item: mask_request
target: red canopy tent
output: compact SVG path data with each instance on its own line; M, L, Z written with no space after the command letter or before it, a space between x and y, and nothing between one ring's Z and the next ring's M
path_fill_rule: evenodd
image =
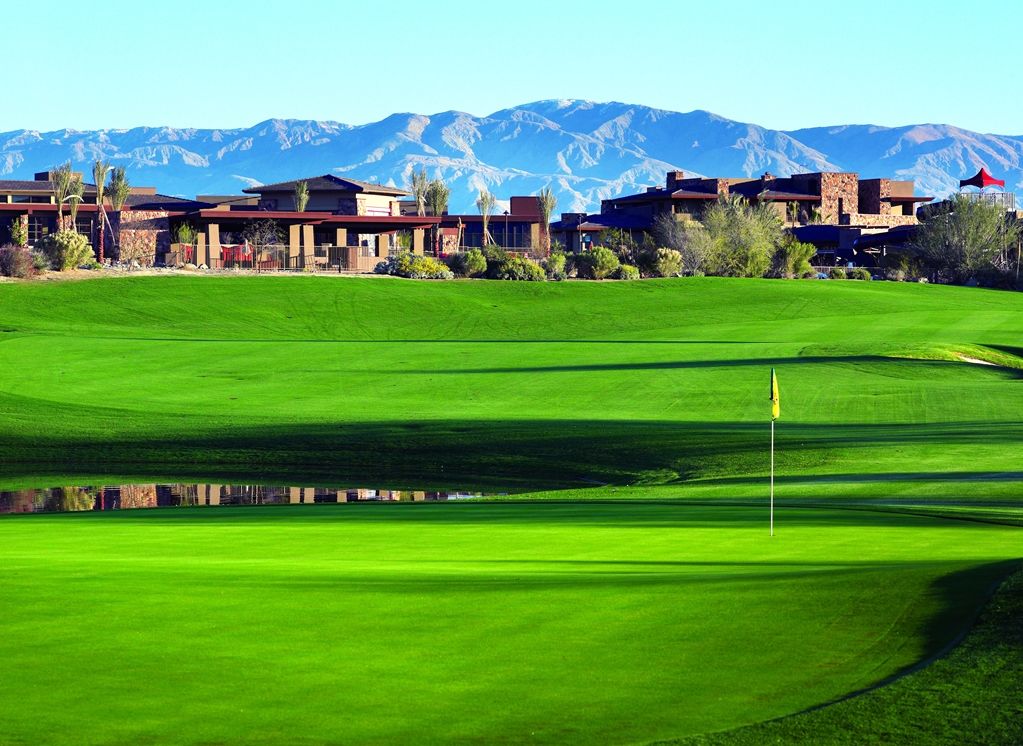
M997 179L992 176L982 167L975 176L959 181L960 188L968 186L974 186L980 189L992 186L996 186L1005 187L1005 180Z

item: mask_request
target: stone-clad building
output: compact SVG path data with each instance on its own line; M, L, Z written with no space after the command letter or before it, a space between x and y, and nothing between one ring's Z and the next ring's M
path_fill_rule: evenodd
M738 195L752 202L771 205L789 228L796 229L802 226L831 226L833 233L851 241L863 234L917 224L916 205L931 201L932 197L914 194L914 182L885 179L860 179L856 173L830 172L803 173L782 177L767 173L755 178L688 177L681 171L669 171L663 186L648 187L644 192L602 200L600 212L595 214L567 213L551 227L568 249L579 250L592 243L595 234L602 230L617 229L638 233L651 231L658 215L671 214L699 219L704 209L722 197Z

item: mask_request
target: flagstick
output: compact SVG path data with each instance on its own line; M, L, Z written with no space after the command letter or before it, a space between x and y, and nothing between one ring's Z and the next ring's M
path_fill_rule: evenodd
M775 422L772 418L771 425L771 459L770 482L770 536L774 536L774 452L775 430Z

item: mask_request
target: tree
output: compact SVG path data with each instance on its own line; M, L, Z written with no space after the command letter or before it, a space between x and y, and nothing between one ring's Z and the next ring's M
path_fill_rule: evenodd
M952 282L959 283L975 280L992 271L1004 273L1012 269L1017 261L1017 243L1020 239L1019 223L1011 219L1001 206L963 194L952 196L936 209L917 229L912 245L926 263Z
M551 243L550 228L551 218L557 206L557 199L552 189L549 186L542 188L538 194L538 202L541 220L541 233L540 237L541 245L541 250L544 257L549 257L551 253Z
M426 194L426 203L431 212L434 216L440 216L447 212L450 190L441 179L434 179L429 183Z
M248 242L254 254L253 258L254 266L259 266L259 256L263 251L271 254L274 261L280 265L284 263L284 256L285 250L283 244L284 232L277 222L271 219L248 222L242 233L243 240Z
M706 243L694 239L695 221L684 215L678 215L668 212L662 212L655 217L653 225L653 235L659 247L671 249L679 253L682 262L681 273L691 275L703 269L706 251Z
M300 181L295 184L294 191L294 196L295 210L298 212L305 212L309 199L308 183L305 181Z
M50 170L49 177L58 207L58 231L64 230L63 209L64 203L67 199L70 193L74 176L70 162L67 162Z
M496 205L496 198L487 189L480 191L479 196L476 201L476 205L482 217L482 245L488 245L494 242L489 231L489 221Z
M98 261L103 264L104 258L104 238L105 234L104 230L105 216L104 206L105 194L105 184L107 177L107 173L112 169L109 163L101 159L94 162L93 167L93 176L96 192L95 197L97 209L97 219L99 224L98 237Z
M433 216L442 216L447 210L450 191L441 179L434 179L429 183L426 194L426 203ZM440 254L439 239L439 227L434 224L432 241L435 253Z
M778 214L769 204L759 203L752 205L744 198L738 195L730 195L721 198L705 210L701 220L704 227L691 229L688 240L695 242L697 250L704 253L708 270L711 274L742 277L763 277L771 266L772 260L784 237L784 228Z
M111 206L114 211L119 213L123 208L126 201L131 192L131 188L124 167L116 167L111 170L110 180L108 189ZM117 234L111 233L115 244L120 251L120 219L118 219ZM119 257L123 260L125 257Z
M84 196L84 183L81 174L74 174L72 178L68 193L70 220L69 230L77 232L77 217L78 211Z
M421 217L425 215L428 191L430 184L424 169L421 168L412 172L410 179L410 185L409 189L416 203L417 215Z

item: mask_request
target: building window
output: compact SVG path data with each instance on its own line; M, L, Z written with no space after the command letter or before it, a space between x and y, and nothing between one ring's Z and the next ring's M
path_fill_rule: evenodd
M28 219L28 242L33 245L38 242L52 231L52 220L46 217L30 215Z

